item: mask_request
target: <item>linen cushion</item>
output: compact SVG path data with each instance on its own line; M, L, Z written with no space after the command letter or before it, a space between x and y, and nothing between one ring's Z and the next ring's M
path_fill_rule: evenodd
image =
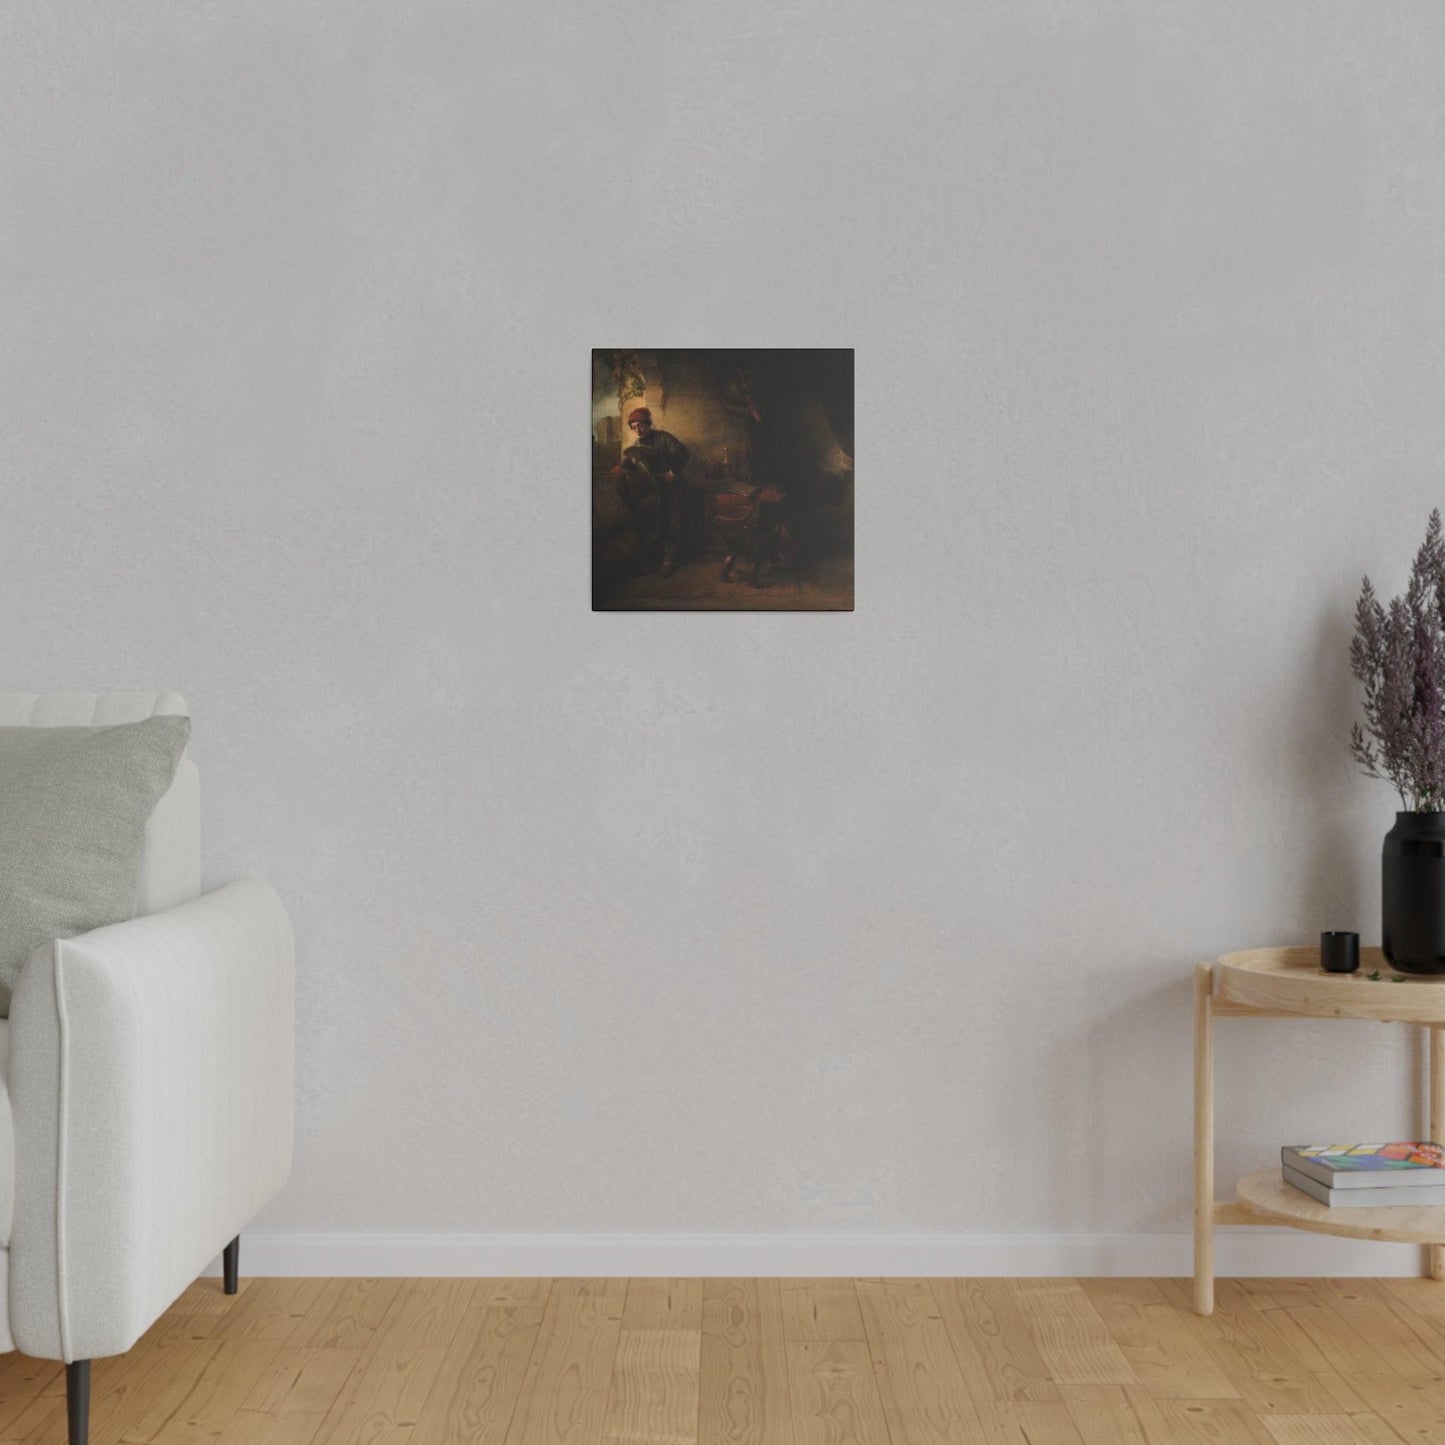
M191 728L188 717L158 716L110 727L0 727L0 1015L8 1015L10 997L28 955L40 945L132 917L146 848L146 823L173 780Z
M201 895L200 791L198 769L188 756L183 756L169 791L161 798L146 827L146 847L134 911L137 916L154 914ZM177 692L60 693L0 693L0 726L57 727L112 726L164 715L188 716L186 700Z
M8 1084L10 1049L10 1020L0 1018L0 1245L8 1248L11 1236L15 1199L15 1143L13 1114Z

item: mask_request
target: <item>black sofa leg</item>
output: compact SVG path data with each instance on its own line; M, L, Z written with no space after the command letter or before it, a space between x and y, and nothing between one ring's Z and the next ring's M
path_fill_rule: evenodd
M236 1236L223 1250L224 1293L228 1295L235 1295L238 1291L239 1253L240 1237Z
M67 1408L69 1445L87 1445L91 1378L91 1361L87 1359L68 1363L66 1369Z
M66 1384L69 1445L87 1445L90 1401L91 1361L87 1359L68 1363L66 1367ZM224 1290L227 1295L238 1294L239 1252L240 1240L238 1236L224 1247L223 1256Z

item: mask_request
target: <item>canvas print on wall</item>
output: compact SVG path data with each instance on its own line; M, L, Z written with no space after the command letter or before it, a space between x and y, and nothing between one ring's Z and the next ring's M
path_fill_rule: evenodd
M660 350L598 349L592 355L593 610L852 610L854 593L853 350L849 349L720 349Z

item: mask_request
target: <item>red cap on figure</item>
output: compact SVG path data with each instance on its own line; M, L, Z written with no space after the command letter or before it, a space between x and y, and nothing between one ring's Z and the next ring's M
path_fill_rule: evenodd
M652 418L650 410L645 407L638 407L631 411L627 418L627 422L630 426L634 422L640 419L645 419L650 422Z

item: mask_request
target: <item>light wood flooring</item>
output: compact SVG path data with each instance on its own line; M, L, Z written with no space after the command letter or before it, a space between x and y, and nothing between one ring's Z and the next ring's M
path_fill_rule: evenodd
M128 1355L94 1363L92 1445L307 1445L478 1442L482 1445L968 1445L1184 1445L1395 1445L1445 1441L1445 1285L1420 1280L1220 1281L1215 1316L1195 1317L1185 1280L280 1280L250 1279L228 1300L215 1280L198 1281ZM62 1366L0 1355L0 1441L63 1442L66 1434Z

